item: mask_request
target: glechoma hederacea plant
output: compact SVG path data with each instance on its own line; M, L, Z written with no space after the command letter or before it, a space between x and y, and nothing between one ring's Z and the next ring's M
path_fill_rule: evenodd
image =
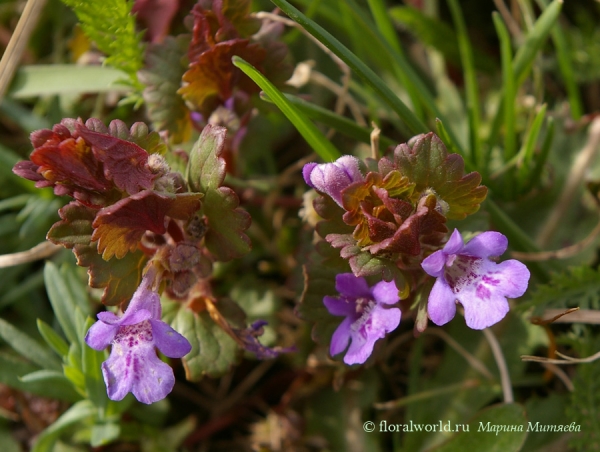
M121 318L112 313L100 313L98 322L87 332L86 343L99 351L112 344L111 357L101 366L110 399L121 400L129 390L141 401L148 404L164 398L175 384L172 372L156 358L155 346L168 357L185 357L192 349L190 342L162 321L158 289L163 281L165 295L192 310L210 309L215 316L214 297L207 284L214 261L241 257L250 245L245 232L251 222L248 214L239 208L236 193L222 185L226 169L222 157L227 129L207 124L189 158L187 182L183 175L171 171L161 153L165 146L142 124L135 124L129 131L121 121L113 121L107 128L97 120L64 120L52 129L32 133L33 150L29 161L16 163L14 173L36 182L37 188L53 187L55 194L71 196L74 200L59 211L61 220L51 227L47 239L74 250L79 265L89 268L91 286L104 288L103 303L125 305L132 299ZM507 248L506 238L498 232L483 232L464 245L457 229L447 243L447 219L461 219L477 210L487 192L478 173L465 174L462 156L448 153L440 139L431 132L398 146L390 156L361 163L356 157L344 156L332 163L308 163L303 170L305 181L323 195L314 205L324 219L316 229L347 260L352 273L339 274L335 279L339 297L324 296L323 301L330 314L347 316L331 338L331 353L335 355L350 347L344 359L347 364L364 363L372 352L375 341L396 329L400 322L401 309L383 307L412 300L429 275L437 278L426 305L431 321L442 326L454 316L456 301L463 305L468 326L481 330L501 320L508 311L507 297L520 297L528 287L529 271L515 259L496 265L488 257L501 255ZM264 358L278 355L241 338L254 336L245 330L237 330L217 316L221 325L242 347ZM130 259L125 278L111 270L114 259ZM365 278L380 279L370 290ZM422 322L416 328L422 332L425 326Z
M557 344L589 356L599 343L592 329L574 328L556 340L547 324L572 306L598 310L599 273L592 268L593 237L549 256L538 249L578 240L596 212L590 199L578 206L574 197L587 164L595 174L590 150L600 142L600 121L593 122L586 150L570 171L554 135L566 142L587 124L573 71L568 66L570 44L558 21L562 0L517 1L512 16L493 14L499 45L499 62L470 42L458 1L447 0L455 31L439 18L435 0L388 7L383 0L325 2L298 0L306 15L284 0L273 0L275 12L255 12L264 2L248 0L195 0L191 2L154 2L150 0L64 0L80 21L72 48L86 47L87 58L120 71L119 84L128 92L117 107L96 99L93 107L56 107L52 122L38 121L20 161L6 158L29 198L19 219L45 211L42 231L29 248L45 238L61 250L46 263L43 276L52 310L36 316L39 333L60 358L0 318L0 338L29 360L25 364L0 356L0 367L14 361L18 378L7 378L0 368L0 386L57 383L55 390L72 406L35 441L34 451L50 451L60 436L79 428L72 442L103 446L113 441L140 442L142 450L177 450L187 436L186 448L260 410L261 422L244 423L242 435L265 436L262 417L276 419L280 442L253 438L253 449L286 450L364 450L372 446L352 429L376 417L396 426L451 421L516 426L566 410L580 420L579 406L594 407L570 380L576 372L555 372L574 396L559 391L547 400L531 402L552 375L532 375L518 357L547 346L552 360ZM439 437L401 436L399 450L429 450L446 441L443 451L480 447L468 437L440 431ZM559 54L551 80L564 79L572 117L553 105L564 101L562 89L544 92L542 80L554 60L540 56L549 35ZM360 408L362 418L344 424L344 441L330 437L320 415L343 419ZM415 63L394 26L415 34L422 61ZM164 424L194 413L188 402L206 411L204 431L190 418L163 432ZM592 388L600 374L587 368L576 382ZM23 202L16 198L0 204L0 215ZM566 257L581 266L571 269L551 259ZM517 451L526 443L522 434L506 449ZM558 309L529 320L529 314L551 306ZM597 204L598 184L592 181L587 188ZM13 219L0 217L0 238ZM567 217L576 208L584 230ZM571 423L554 415L552 426ZM293 137L298 131L314 152ZM566 179L564 194L552 188ZM253 392L262 376L269 383ZM305 45L304 39L317 43L319 51ZM378 405L379 397L400 399ZM329 127L326 135L312 121Z

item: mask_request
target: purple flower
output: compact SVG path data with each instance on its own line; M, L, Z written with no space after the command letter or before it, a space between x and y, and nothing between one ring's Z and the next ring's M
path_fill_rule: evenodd
M320 192L329 195L336 203L342 207L342 190L351 184L358 181L364 181L364 178L359 169L359 160L355 157L347 155L339 158L334 163L327 163L323 164L311 163L306 164L303 169L303 175L306 182L310 187L315 189Z
M244 349L256 355L257 358L262 360L275 358L284 353L288 353L296 351L295 346L284 348L278 346L273 348L267 347L260 343L258 339L264 332L264 326L268 324L268 322L264 320L257 320L245 329L233 329L233 331L242 344Z
M175 380L172 368L157 357L155 347L168 357L179 358L190 352L191 346L187 339L161 320L161 307L159 295L150 289L155 275L153 271L148 271L134 294L126 311L121 317L107 311L98 314L98 320L89 330L84 341L93 349L102 350L112 344L110 356L101 366L109 398L113 400L122 400L129 391L142 403L150 404L166 397L173 388Z
M452 319L456 312L456 303L460 302L464 308L466 322L469 327L475 329L483 329L492 325L503 319L509 309L507 298L515 298L521 296L527 289L530 273L525 265L516 260L508 260L498 264L490 260L490 256L499 256L505 252L508 242L505 236L497 232L489 231L477 235L465 245L459 231L455 230L444 248L433 253L422 262L422 268L430 275L437 278L429 297L428 306L429 317L436 325L443 325Z
M399 301L398 292L394 282L381 281L370 288L364 278L355 276L351 273L345 273L336 275L336 289L341 295L337 297L326 296L323 301L329 312L334 315L346 317L338 327L332 337L330 349L331 355L335 355L345 350L349 341L352 341L344 358L345 364L363 364L371 354L376 341L395 329L400 324L401 312L399 308L386 308L385 305L391 305Z

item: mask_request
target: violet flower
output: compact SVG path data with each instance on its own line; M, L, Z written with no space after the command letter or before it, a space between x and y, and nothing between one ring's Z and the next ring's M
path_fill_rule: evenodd
M165 398L173 388L175 380L172 368L157 357L155 347L168 357L179 358L190 352L191 346L187 339L161 320L161 307L159 295L150 289L155 273L149 270L143 278L141 283L132 298L128 308L122 316L106 311L98 314L98 320L88 331L85 340L90 347L96 350L102 350L112 344L110 356L101 366L109 398L116 401L121 400L130 392L142 403L150 404Z
M466 323L469 327L475 329L483 329L492 325L504 318L509 309L507 298L515 298L521 296L527 289L530 273L525 265L516 260L508 260L498 264L490 260L490 256L499 256L505 252L508 242L505 236L497 232L489 231L477 235L465 245L459 231L455 229L444 248L428 256L422 263L422 268L430 275L437 278L428 299L428 313L431 320L438 325L443 325L455 317L457 301L464 307Z
M254 354L260 360L270 359L278 357L280 354L294 352L297 350L294 346L285 348L277 346L275 347L268 347L260 343L258 339L264 332L264 326L268 324L268 322L264 320L257 320L251 324L247 329L233 329L233 331L237 337L243 344L243 348L247 351Z
M359 169L359 160L355 157L346 155L339 158L334 163L327 163L323 164L311 163L306 164L303 169L303 175L306 182L310 187L315 189L320 192L329 195L342 208L342 190L351 184L358 181L364 181L364 178Z
M351 273L345 273L336 275L336 289L341 295L334 297L326 296L323 301L329 312L333 315L346 317L338 327L332 337L330 351L332 356L345 350L350 340L351 342L344 358L346 364L363 364L371 354L376 341L395 329L400 324L401 312L399 308L386 308L385 305L392 305L399 301L398 292L395 283L382 281L370 288L364 278L355 276Z

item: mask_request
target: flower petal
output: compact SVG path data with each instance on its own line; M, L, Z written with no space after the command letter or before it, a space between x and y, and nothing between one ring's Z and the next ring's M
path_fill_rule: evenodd
M508 245L508 239L501 233L493 231L487 231L472 238L465 246L461 254L479 257L480 258L488 258L492 256L500 256L505 252Z
M146 309L139 309L141 310L133 311L129 315L127 312L122 316L118 322L119 325L123 326L130 325L134 325L142 322L151 318L152 318L151 312Z
M509 311L509 305L507 299L496 292L490 292L479 284L475 290L461 293L459 301L463 305L465 313L465 318L467 326L473 329L483 329L493 325L503 319Z
M353 315L356 311L356 304L353 299L351 301L344 297L335 297L325 296L323 300L324 304L329 312L331 314L335 316L349 316Z
M143 277L139 286L132 297L128 307L123 316L122 321L127 322L129 317L139 310L145 309L151 313L151 318L160 320L161 316L161 307L159 295L151 290L151 286L155 276L155 270L149 270Z
M363 325L352 324L351 344L344 358L345 364L363 364L371 355L376 341L385 337L385 335L398 327L401 317L401 311L397 308L386 309L379 305L375 305L370 313L368 320L363 321Z
M342 156L336 162L317 165L313 163L306 164L303 170L303 175L308 185L323 193L329 195L338 205L342 206L342 190L352 183L358 181L365 180L360 172L357 158L352 156Z
M345 363L349 365L358 364L362 364L369 358L372 353L375 343L378 338L374 337L369 337L365 338L356 335L352 337L352 342L346 354L343 359Z
M313 162L305 165L304 165L302 173L305 181L311 188L315 188L314 184L311 181L311 174L313 170L318 164Z
M443 250L438 250L426 258L422 261L421 265L424 271L431 276L438 277L442 275L446 261L446 255Z
M152 327L152 333L156 347L166 356L172 358L181 358L190 352L192 347L187 339L163 321L151 319L150 323Z
M110 311L102 311L97 314L97 318L103 322L107 324L113 325L114 324L119 324L121 317Z
M429 296L428 305L428 313L429 317L436 325L440 326L445 324L451 320L455 316L456 310L456 297L450 287L443 278L438 278L435 283Z
M460 253L464 246L464 242L461 233L456 228L452 234L450 238L444 247L443 252L447 255Z
M334 356L344 351L348 345L348 341L350 340L352 330L351 329L352 318L348 317L342 321L332 336L330 347L330 354Z
M357 277L352 273L344 273L336 275L336 290L341 294L353 298L371 298L371 291L365 279L361 277Z
M508 260L496 265L496 269L503 277L499 288L502 292L502 294L509 298L514 298L522 296L525 292L528 286L530 275L528 268L522 263L516 260Z
M84 341L92 348L96 350L104 350L113 340L118 330L118 326L105 323L101 321L98 321L89 328Z
M107 390L108 397L112 400L117 401L122 400L132 388L134 380L134 371L133 367L134 355L130 349L124 354L119 353L122 349L116 350L114 345L110 356L102 365L102 371Z
M138 401L147 404L153 403L163 399L171 392L175 384L175 380L172 368L157 357L154 349L150 349L144 356L139 356L139 361L140 367L139 372L136 372L132 388L132 392Z
M396 286L394 281L386 282L387 281L382 281L374 285L371 290L374 299L377 303L390 304L394 304L399 301L398 290Z
M335 160L334 165L342 170L346 175L351 182L361 181L364 180L363 176L359 168L359 161L355 156L345 155Z
M401 311L397 308L385 308L381 306L375 306L371 312L371 325L368 334L369 334L378 338L383 338L386 334L395 330L399 325L401 318Z

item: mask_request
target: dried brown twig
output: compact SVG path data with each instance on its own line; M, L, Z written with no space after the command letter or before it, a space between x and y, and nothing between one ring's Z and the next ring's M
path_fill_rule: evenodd
M14 266L25 263L31 262L49 257L63 247L46 241L39 244L28 250L20 252L2 255L0 255L0 268L4 268Z

